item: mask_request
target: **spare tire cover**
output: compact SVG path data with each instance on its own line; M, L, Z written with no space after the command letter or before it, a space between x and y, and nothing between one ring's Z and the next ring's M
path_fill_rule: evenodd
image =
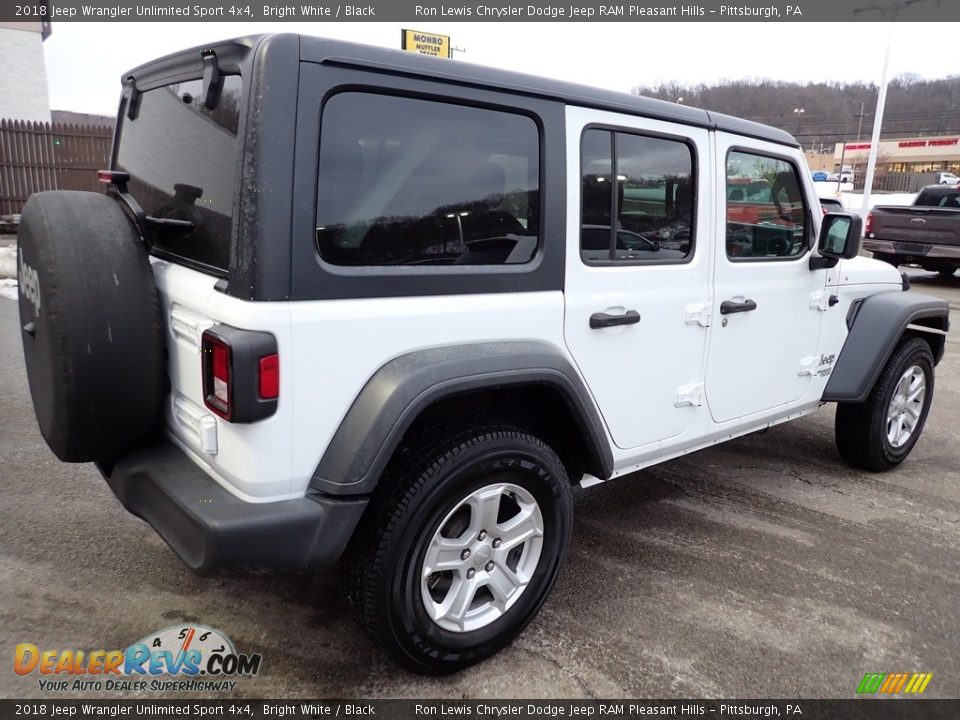
M117 201L100 193L62 191L33 194L23 209L18 236L19 309L27 375L40 431L51 449L63 462L105 461L115 459L144 441L158 426L164 394L164 342L160 302L146 251L132 224Z

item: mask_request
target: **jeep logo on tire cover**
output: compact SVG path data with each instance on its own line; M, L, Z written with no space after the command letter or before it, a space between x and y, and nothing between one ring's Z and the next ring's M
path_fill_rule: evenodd
M41 297L37 272L24 261L21 253L17 252L19 256L18 281L20 292L23 296L34 304L34 315L39 318L41 307Z

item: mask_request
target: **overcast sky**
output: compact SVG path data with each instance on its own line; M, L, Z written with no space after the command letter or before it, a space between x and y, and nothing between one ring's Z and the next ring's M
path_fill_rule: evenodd
M688 84L709 83L725 79L763 78L795 82L854 81L879 82L886 42L891 26L887 23L640 23L434 23L417 21L406 23L55 23L45 51L52 109L108 114L115 113L123 71L164 54L230 37L267 32L297 32L399 48L401 26L450 35L454 46L467 51L454 53L455 59L548 76L626 92L636 85L650 85L673 80ZM925 78L937 78L960 72L960 62L946 60L959 49L954 23L898 23L893 29L890 77L909 72Z

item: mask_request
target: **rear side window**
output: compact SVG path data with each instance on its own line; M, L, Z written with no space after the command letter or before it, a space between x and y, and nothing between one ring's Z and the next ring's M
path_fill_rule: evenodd
M796 167L786 160L757 153L730 151L727 156L726 179L726 253L730 259L787 259L800 256L808 250L807 233L807 210L799 174Z
M533 120L523 115L434 101L347 91L332 97L324 106L321 128L317 207L316 242L322 258L332 264L353 266L466 265L522 264L530 261L536 253L540 234L539 130Z
M694 158L690 146L678 140L599 129L587 129L581 139L581 256L586 263L683 261L689 257L693 247L694 205Z
M915 206L943 207L952 208L960 208L960 189L948 190L943 190L939 187L931 190L925 189L921 190L913 204Z
M122 116L115 168L130 173L130 191L150 217L191 221L193 229L163 228L157 223L149 224L156 253L182 259L212 272L225 273L229 267L234 199L237 191L237 173L239 118L244 103L241 76L225 76L218 102L211 111L202 102L202 80L198 79L150 90L141 95L138 116L132 120Z

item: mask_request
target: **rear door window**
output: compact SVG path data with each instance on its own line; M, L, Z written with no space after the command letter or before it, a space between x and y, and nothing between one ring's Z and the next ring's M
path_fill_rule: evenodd
M321 257L331 264L353 266L470 265L520 264L529 262L536 253L540 235L540 139L536 123L525 115L429 100L346 91L327 100L322 114L317 207L316 240Z
M693 152L689 144L680 140L592 128L584 132L581 142L581 257L587 264L684 262L689 259L693 249L695 173Z
M229 267L234 204L237 193L238 136L243 98L242 79L237 75L225 76L218 103L212 110L205 107L202 98L202 80L187 81L150 90L142 94L137 117L131 120L122 115L115 169L130 173L130 190L148 216L162 219L185 220L193 224L192 229L161 228L157 222L149 225L155 254L181 260L213 273L224 274Z

